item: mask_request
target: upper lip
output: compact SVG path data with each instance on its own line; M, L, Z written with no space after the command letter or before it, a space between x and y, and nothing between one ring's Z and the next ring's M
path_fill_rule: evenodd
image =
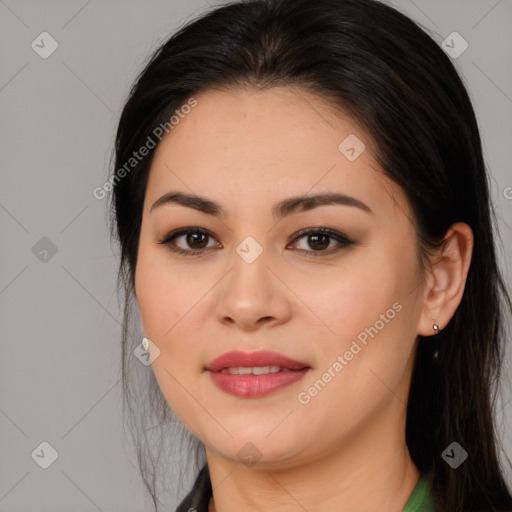
M235 367L250 367L277 366L281 368L286 368L292 370L299 370L305 368L309 368L308 364L300 362L278 353L271 351L262 350L253 352L232 351L224 353L210 362L205 368L210 371L219 371L226 368Z

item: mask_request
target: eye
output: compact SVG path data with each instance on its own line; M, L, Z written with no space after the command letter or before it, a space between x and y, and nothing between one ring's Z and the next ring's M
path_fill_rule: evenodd
M330 254L338 251L347 246L353 245L355 242L339 232L326 228L319 227L321 228L308 228L300 231L294 235L293 242L295 243L302 238L306 239L306 244L314 250L307 248L301 248L300 250L310 254L307 255L314 257ZM327 250L334 239L338 244L338 245Z
M308 237L307 242L312 249L304 248L298 249L308 256L314 257L331 254L340 250L345 247L355 244L355 242L339 232L326 228L319 228L309 228L302 230L295 234L292 240L292 244L296 244L298 240ZM172 252L184 255L192 256L207 252L204 250L214 247L222 248L222 244L218 242L208 245L208 238L214 239L212 234L200 228L192 227L181 228L169 234L157 243L168 247ZM178 246L176 242L183 238L182 243L185 247ZM330 248L332 240L336 241L338 245Z
M208 238L214 238L211 234L206 231L199 228L181 228L169 234L163 239L156 243L168 246L169 249L174 252L185 255L194 255L200 252L204 252L203 249L208 248L207 241ZM183 238L183 242L191 248L191 249L182 248L176 245L176 241ZM211 245L213 246L222 247L219 243Z

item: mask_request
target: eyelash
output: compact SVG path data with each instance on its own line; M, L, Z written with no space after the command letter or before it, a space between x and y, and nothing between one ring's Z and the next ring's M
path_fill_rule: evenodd
M299 251L308 253L307 256L314 258L332 254L339 251L344 248L355 244L355 242L339 232L325 228L307 228L297 232L291 242L296 242L307 235L316 234L321 234L326 235L330 238L334 239L341 245L334 249L318 251L299 249ZM195 256L205 252L205 249L195 250L185 250L172 245L173 241L180 236L190 234L203 234L212 238L216 238L210 233L202 229L189 227L191 228L181 228L170 233L161 240L157 241L157 243L168 247L172 252L186 256Z

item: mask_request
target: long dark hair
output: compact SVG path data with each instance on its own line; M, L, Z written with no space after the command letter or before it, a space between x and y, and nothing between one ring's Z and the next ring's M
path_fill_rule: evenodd
M146 156L127 168L132 154L151 140L158 142L158 126L169 126L169 118L196 93L212 88L295 86L331 101L363 126L372 141L379 165L403 190L412 208L421 261L426 264L429 251L438 246L451 224L462 220L472 228L474 236L473 256L462 300L448 325L435 337L419 337L407 409L406 440L412 458L421 473L430 479L439 512L512 511L512 497L506 485L499 460L499 444L494 417L503 353L505 314L512 313L512 305L497 263L495 214L489 196L489 188L477 123L469 96L450 59L427 32L398 11L375 0L254 0L232 3L212 10L185 25L154 53L134 84L121 116L117 132L111 198L112 234L119 242L121 251L118 284L124 291L124 315L122 341L122 370L124 397L137 445L140 471L158 511L156 481L160 473L151 450L161 456L162 438L175 418L166 403L151 372L146 389L135 377L133 350L141 339L130 326L134 295L134 278L145 191L154 148ZM470 456L455 470L440 456L453 441L462 446ZM187 435L198 468L202 445L193 435ZM138 413L134 404L140 389L148 390L142 401L146 410ZM140 418L154 423L150 429L138 424ZM150 442L148 432L159 432Z

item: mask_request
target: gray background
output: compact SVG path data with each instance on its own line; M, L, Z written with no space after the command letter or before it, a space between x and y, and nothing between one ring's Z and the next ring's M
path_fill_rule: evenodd
M79 0L68 1L0 0L1 73L0 84L1 131L0 152L2 186L0 190L1 259L0 272L1 340L0 381L0 510L12 512L39 511L133 511L152 510L135 467L135 455L123 439L119 377L120 312L115 293L117 254L111 247L105 217L106 201L93 198L92 190L106 181L116 123L129 88L146 57L182 23L210 6L205 1ZM455 30L470 44L467 50L455 60L472 97L480 124L503 241L502 259L506 278L512 284L510 265L512 250L512 175L510 168L512 153L512 3L508 0L397 0L392 3L432 32L439 43ZM510 389L506 389L498 415L507 454L512 456L512 405ZM42 59L30 46L43 30L49 32L60 46L48 59ZM44 471L30 455L45 440L58 451L58 459ZM58 252L41 253L48 245L47 237ZM505 368L510 377L510 361Z

